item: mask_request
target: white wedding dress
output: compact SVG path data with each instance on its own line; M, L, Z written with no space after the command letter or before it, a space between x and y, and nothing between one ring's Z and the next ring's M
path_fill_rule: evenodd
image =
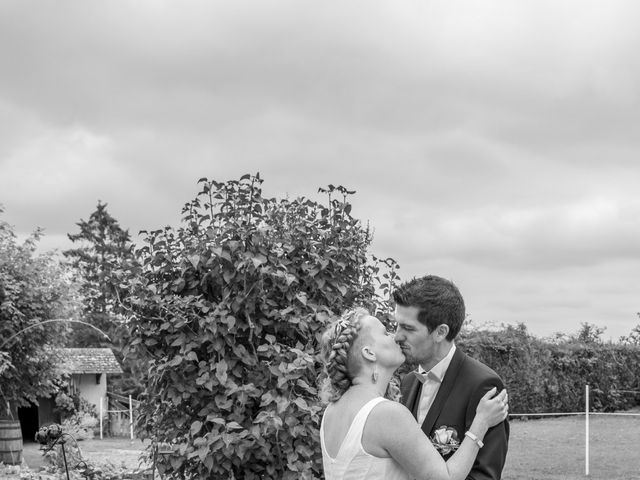
M384 401L390 401L378 396L366 403L357 413L343 441L335 458L330 457L326 449L324 437L324 416L321 423L320 434L325 480L409 480L408 476L400 466L390 457L384 458L373 456L364 450L361 441L363 432L368 416L375 406ZM331 408L330 404L327 408Z

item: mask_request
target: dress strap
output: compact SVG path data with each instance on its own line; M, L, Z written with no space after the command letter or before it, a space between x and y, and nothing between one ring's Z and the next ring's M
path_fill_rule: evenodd
M344 451L343 453L350 456L359 452L362 448L361 440L364 428L369 415L375 406L385 401L390 401L382 397L377 397L364 404L354 418L351 426L343 441Z

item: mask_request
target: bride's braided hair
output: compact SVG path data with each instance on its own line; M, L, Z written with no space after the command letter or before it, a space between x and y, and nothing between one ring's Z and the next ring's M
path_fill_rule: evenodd
M326 402L333 402L339 399L351 385L353 375L357 372L353 371L355 363L354 356L351 352L353 344L360 328L360 319L368 315L368 311L363 308L356 308L346 312L337 320L331 323L325 332L322 339L323 347L322 351L325 364L325 378L321 386L321 399Z

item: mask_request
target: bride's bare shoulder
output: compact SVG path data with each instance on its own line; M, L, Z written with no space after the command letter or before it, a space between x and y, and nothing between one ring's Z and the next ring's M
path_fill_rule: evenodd
M363 433L362 442L363 448L372 455L380 457L390 457L390 445L396 444L407 438L412 438L419 433L419 428L415 419L407 408L399 403L391 401L386 401L380 403L371 411Z
M373 420L384 419L385 423L399 422L402 424L409 422L415 423L415 420L410 411L403 405L394 401L385 401L379 403L372 411L370 416Z

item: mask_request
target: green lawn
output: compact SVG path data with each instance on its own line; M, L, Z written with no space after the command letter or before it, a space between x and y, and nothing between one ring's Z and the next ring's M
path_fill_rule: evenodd
M640 480L640 417L602 416L590 416L590 477L585 477L585 416L575 416L524 421L518 420L511 421L511 432L508 457L503 474L503 480L574 480L587 478L597 480Z
M640 417L600 416L590 416L590 477L584 476L585 441L583 416L523 420L512 420L508 457L503 474L503 480L640 480ZM132 443L126 439L96 439L80 442L80 447L85 457L100 463L108 462L117 465L125 464L134 470L138 465L138 456L144 445L138 439ZM16 479L20 476L4 475L0 470L0 479Z
M141 440L136 439L132 441L125 438L105 438L101 441L98 437L90 440L85 440L78 443L85 458L98 464L109 463L120 466L125 466L132 470L137 470L141 467L139 457L145 446Z
M640 480L640 417L602 416L590 416L590 476L585 478L584 471L585 445L584 431L584 415L571 417L549 418L528 421L516 420L511 421L511 433L508 457L502 480ZM124 461L131 467L137 466L137 454L145 447L138 439L132 444L126 439L106 439L81 442L82 451L88 457L98 461L108 460L116 464Z

